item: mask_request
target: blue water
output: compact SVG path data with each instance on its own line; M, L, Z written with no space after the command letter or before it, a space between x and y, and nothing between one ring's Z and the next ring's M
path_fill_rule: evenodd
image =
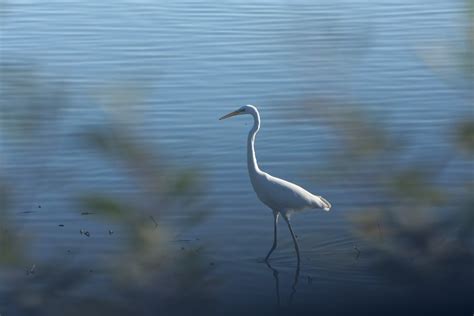
M141 188L133 173L121 160L91 149L83 137L87 132L112 125L124 130L127 138L156 153L167 168L188 168L198 171L203 191L197 195L208 214L201 222L184 230L169 228L171 257L186 251L199 249L207 273L193 286L209 288L214 313L243 312L250 306L256 311L302 311L341 312L344 305L374 312L379 305L385 312L395 306L405 311L416 303L417 282L401 284L376 272L366 254L370 243L356 232L352 219L357 212L394 203L383 193L390 185L377 174L382 170L402 170L417 164L438 166L438 158L453 150L453 125L472 116L472 83L463 58L469 21L467 3L460 1L409 1L371 3L366 1L324 1L311 2L263 1L256 3L242 0L223 3L208 1L117 1L2 2L0 11L1 67L0 156L2 180L13 188L6 222L12 223L21 236L29 240L30 263L57 260L66 249L78 250L73 261L99 269L88 286L101 289L111 268L103 262L116 266L115 257L123 253L128 230L116 222L79 214L85 209L77 203L77 196L85 192L104 192L145 205L144 200L134 200ZM245 104L255 104L260 111L263 126L257 137L257 158L263 170L299 184L333 202L332 212L308 212L295 216L292 223L300 241L302 260L296 286L294 280L296 265L291 237L281 223L278 250L273 254L272 267L278 271L281 306L277 306L274 271L261 262L272 242L272 213L254 196L246 170L246 137L252 123L250 116L221 121L217 118ZM351 117L360 113L367 127L379 127L406 149L400 154L385 153L351 171L330 164L341 157L348 168L356 165L340 135L352 133ZM464 158L451 159L435 181L457 197L463 181L472 182L472 161ZM461 288L453 301L453 311L472 311L472 294ZM20 314L15 302L1 300L0 315ZM172 211L161 217L163 223L179 223L179 213ZM24 264L0 272L7 279L12 270L23 278ZM419 298L421 308L430 306L430 293ZM86 226L92 236L88 239L78 233ZM7 294L12 288L6 281L0 288ZM25 126L33 126L32 133L23 133ZM147 197L162 193L144 190ZM355 141L369 142L353 133ZM145 212L144 219L154 212Z

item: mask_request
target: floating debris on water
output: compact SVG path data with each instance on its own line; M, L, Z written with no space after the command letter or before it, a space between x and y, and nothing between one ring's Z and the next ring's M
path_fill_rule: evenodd
M112 230L108 230L108 234L110 235L114 234L114 231Z
M91 215L95 214L92 212L85 211L81 212L81 215Z
M30 267L32 268L28 268L26 272L27 275L34 274L36 270L36 265L34 264Z
M149 216L151 220L152 220L155 225L155 229L156 228L158 227L158 223L157 222L154 218L154 217L150 215L151 216Z
M356 247L358 246L354 246L354 250L355 249L357 253L356 254L356 259L358 259L360 255L361 251Z
M64 224L60 224L57 226L61 227L64 227Z
M85 231L84 229L80 229L80 234L83 235L87 235L85 236L90 237L90 235L89 231Z

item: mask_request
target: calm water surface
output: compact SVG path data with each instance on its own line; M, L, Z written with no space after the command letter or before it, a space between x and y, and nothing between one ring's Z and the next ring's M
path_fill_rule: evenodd
M418 1L381 2L325 0L310 2L264 1L257 3L246 1L217 2L209 1L136 2L119 1L1 2L1 63L0 156L2 180L9 189L3 225L27 240L28 260L1 269L0 314L5 315L23 314L22 301L13 301L15 278L27 283L41 276L43 264L54 262L73 262L94 275L70 294L79 297L90 290L105 300L109 268L122 265L116 258L126 251L130 225L95 214L87 215L77 198L87 193L115 195L146 209L140 216L153 227L152 215L167 232L166 245L170 257L199 253L202 278L189 280L189 286L209 290L209 301L196 302L209 313L273 312L342 313L346 310L387 313L422 311L472 313L472 285L449 288L450 296L425 291L438 281L423 277L431 262L422 263L420 273L412 275L395 265L374 265L371 238L384 238L386 227L382 224L375 236L367 238L353 223L359 213L399 204L402 210L404 197L388 194L392 184L379 175L381 170L404 171L423 166L438 173L426 183L436 183L459 201L465 181L472 183L472 160L465 156L444 159L454 148L453 126L472 115L472 76L462 68L469 19L467 1ZM328 213L310 211L293 217L293 225L300 242L302 261L295 285L296 262L291 237L281 222L279 244L269 267L261 262L272 242L272 215L258 200L249 183L246 165L246 137L252 123L249 116L219 122L217 118L245 104L258 105L263 123L257 138L257 158L263 170L299 184L331 201L334 209ZM188 194L200 200L198 209L207 211L200 222L179 230L181 212L190 205L179 202L155 206L148 198L163 193L159 190L144 189L136 178L137 165L130 168L121 159L91 147L83 136L97 130L134 142L158 154L164 173L184 168L199 172L201 191ZM393 145L366 160L354 158L342 135L346 135L356 149L369 142L379 132L403 144L403 152ZM472 256L454 259L463 264L462 274L440 280L438 286L472 280ZM421 250L409 254L407 261L424 260L430 256ZM145 308L138 303L135 312L152 315L161 309ZM461 208L459 202L450 202L444 213ZM149 269L150 275L160 268L154 262ZM23 273L35 264L34 276ZM441 271L458 268L443 263ZM388 239L381 249L391 248ZM90 238L80 233L81 229L90 233ZM178 295L186 295L187 284ZM33 311L36 303L27 301ZM441 211L434 206L430 214ZM450 240L451 231L442 236ZM150 286L142 291L155 291Z

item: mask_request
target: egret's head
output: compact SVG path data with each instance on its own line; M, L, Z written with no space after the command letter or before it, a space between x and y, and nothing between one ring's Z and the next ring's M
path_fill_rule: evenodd
M257 111L256 107L252 105L245 105L236 110L225 115L220 118L219 120L221 120L234 116L238 115L249 114L253 115L258 112Z

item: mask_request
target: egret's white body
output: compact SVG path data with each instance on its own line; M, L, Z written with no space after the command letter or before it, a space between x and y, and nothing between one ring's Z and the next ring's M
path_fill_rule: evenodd
M316 209L330 210L331 204L326 200L320 196L316 196L299 186L285 180L270 175L260 169L257 163L255 152L255 137L260 127L260 118L259 113L256 107L251 105L246 105L220 118L223 119L233 116L245 114L253 115L254 120L254 124L248 135L247 148L247 162L250 179L255 192L260 200L266 205L273 210L274 218L274 240L273 245L265 259L267 261L277 244L277 224L280 213L287 223L293 239L298 259L300 258L298 244L290 223L290 215L294 212L309 208Z

